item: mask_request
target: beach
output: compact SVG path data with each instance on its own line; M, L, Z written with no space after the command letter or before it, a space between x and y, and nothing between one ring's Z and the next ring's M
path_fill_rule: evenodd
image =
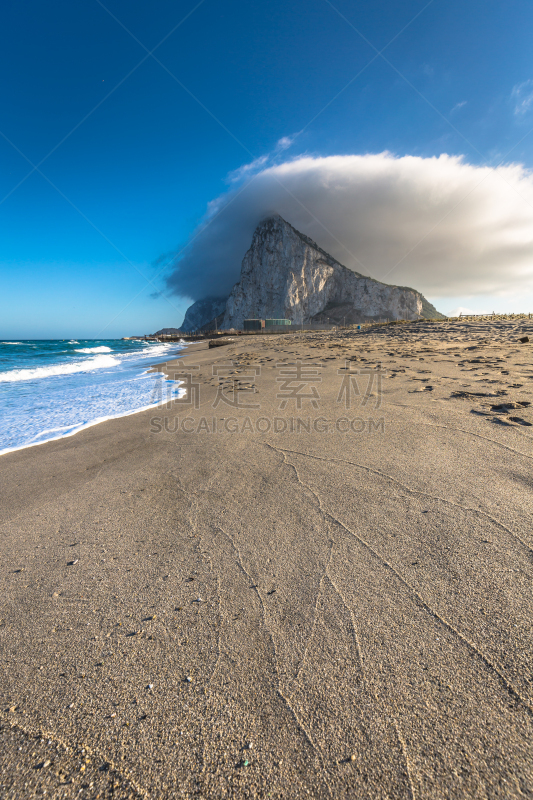
M286 335L229 337L227 345L209 348L207 340L184 348L183 357L157 367L188 391L168 404L97 424L72 436L1 455L0 552L0 793L1 797L116 798L485 798L529 796L533 782L532 532L533 346L533 321L424 322Z

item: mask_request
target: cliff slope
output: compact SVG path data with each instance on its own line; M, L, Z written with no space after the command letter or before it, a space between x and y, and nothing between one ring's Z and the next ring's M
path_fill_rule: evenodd
M261 223L255 231L250 248L243 260L240 280L234 287L229 298L207 298L196 301L187 311L180 330L186 332L215 328L215 322L218 328L242 328L244 319L257 317L264 318L287 318L298 324L320 323L351 324L383 319L444 318L417 290L382 283L346 268L308 237L295 229L278 214Z
M205 298L197 301L188 308L181 326L180 331L185 332L196 331L200 329L224 312L227 298Z
M234 287L227 301L222 327L240 329L247 318L288 318L295 324L327 321L350 324L380 319L416 319L422 316L442 317L421 294L413 289L385 284L359 274L343 266L308 237L296 230L278 214L262 222L255 231L250 248L243 259L240 280Z

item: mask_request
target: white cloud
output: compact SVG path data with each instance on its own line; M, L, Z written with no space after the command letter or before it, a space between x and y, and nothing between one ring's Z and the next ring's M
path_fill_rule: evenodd
M243 165L237 169L229 173L226 179L226 183L238 183L247 178L251 174L257 172L260 168L265 166L269 160L269 155L264 155L255 159L251 162Z
M458 111L462 108L467 105L468 101L462 101L460 102L459 102L451 109L450 114L452 114Z
M286 136L279 139L276 146L276 151L279 152L283 151L289 148L293 143L298 134L293 135L295 136L289 137L291 136Z
M249 163L243 165L237 169L229 173L225 181L230 184L239 183L253 174L258 172L262 168L266 167L267 164L273 164L277 162L277 157L283 152L291 147L295 140L299 136L299 132L291 136L287 136L283 137L278 140L274 149L269 153L256 158Z
M266 216L277 212L348 267L388 283L411 286L434 298L454 298L492 294L506 296L527 291L533 280L533 175L518 164L490 168L470 165L460 157L442 155L438 158L396 157L387 152L378 154L298 158L262 168L260 164L242 173L245 181L211 202L204 223L209 223L178 260L167 284L174 293L195 299L228 294L239 275L242 258L249 247L255 226Z
M515 105L514 110L515 115L522 116L526 114L533 106L533 80L530 79L512 88L511 98Z

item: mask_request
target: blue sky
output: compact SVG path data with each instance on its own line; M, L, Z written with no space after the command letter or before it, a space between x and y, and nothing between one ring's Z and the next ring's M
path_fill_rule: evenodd
M468 163L496 165L502 158L533 167L533 64L530 41L533 24L533 5L522 0L495 0L360 3L322 0L245 3L240 0L140 4L117 0L44 3L32 0L3 9L0 57L2 64L0 143L0 335L4 338L42 338L124 336L179 325L188 301L164 292L164 269L169 253L179 251L204 217L208 203L228 190L227 174L274 150L283 136L294 140L285 158L391 152L399 156L463 155ZM443 311L459 305L509 307L518 300L455 295L437 301Z

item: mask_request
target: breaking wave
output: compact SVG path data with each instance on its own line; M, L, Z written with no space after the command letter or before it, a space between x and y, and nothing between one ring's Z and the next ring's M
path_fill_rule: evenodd
M113 352L111 347L103 346L95 346L97 347L79 348L75 349L75 352L86 353L84 354Z
M9 372L0 373L0 383L27 381L93 371L94 370L115 366L118 362L113 356L105 355L99 355L85 360L68 363L50 365L45 367L30 368L13 370Z

